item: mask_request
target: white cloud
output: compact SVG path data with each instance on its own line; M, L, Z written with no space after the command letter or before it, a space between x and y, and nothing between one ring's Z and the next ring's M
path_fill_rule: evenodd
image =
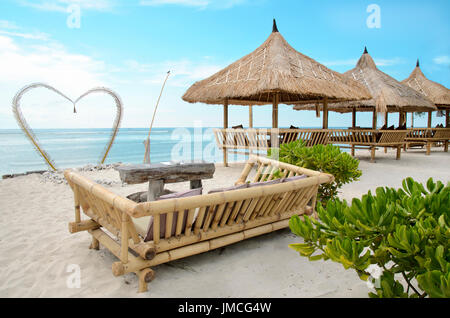
M28 33L14 32L2 30L0 30L0 34L6 35L9 36L18 37L26 39L39 40L46 40L48 39L48 35L44 33Z
M439 65L450 65L450 56L442 55L444 56L439 56L433 59L434 63L438 64Z
M106 11L111 9L115 6L115 1L111 0L94 0L96 1L88 0L40 0L36 1L26 0L19 0L19 4L29 7L44 11L51 11L62 12L66 13L69 6L74 4L78 5L83 9L87 10Z
M54 83L64 88L79 91L84 88L102 84L102 76L105 71L105 66L103 62L95 60L86 55L70 53L63 46L56 43L52 43L25 45L18 45L11 36L0 35L0 68L2 72L0 79L0 83L4 84L21 86L31 82L46 82L50 84Z
M14 37L18 37L26 39L37 40L46 40L50 37L46 34L41 32L22 32L20 27L19 27L13 22L5 20L0 20L0 35L5 35Z

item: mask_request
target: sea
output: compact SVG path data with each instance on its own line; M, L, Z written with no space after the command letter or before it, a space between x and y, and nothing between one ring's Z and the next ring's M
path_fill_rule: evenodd
M50 157L58 169L80 167L90 164L95 165L100 164L102 156L111 137L111 129L35 129L34 133L41 147ZM152 163L176 161L201 160L209 162L223 162L222 151L217 148L212 128L185 127L187 128L152 128L150 143L150 157ZM33 145L20 129L0 129L0 176L8 174L17 174L32 171L48 170L49 168L42 156L40 156ZM121 128L118 133L106 160L104 164L119 163L142 163L144 159L145 149L144 141L148 138L148 128ZM230 155L229 161L246 160L244 155Z
M99 165L111 136L111 128L97 128L95 129L33 129L34 133L40 146L49 156L57 169L75 168L90 165ZM150 158L152 163L171 162L180 162L194 160L200 160L217 163L223 162L223 153L216 144L213 128L197 127L179 127L177 128L152 128L150 140ZM47 163L20 129L0 129L0 176L12 174L19 174L34 171L51 170ZM130 163L134 164L143 163L145 152L145 141L148 136L149 128L121 128L118 133L105 161L104 164L121 163ZM241 153L229 153L228 162L243 161L248 157Z

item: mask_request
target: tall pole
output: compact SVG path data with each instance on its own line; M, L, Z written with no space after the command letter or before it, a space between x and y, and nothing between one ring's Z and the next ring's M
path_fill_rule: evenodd
M323 102L323 129L328 129L328 101L326 97Z
M149 130L148 136L145 142L144 141L145 147L144 164L150 164L150 139L151 133L155 118L156 113L164 88L168 79L170 75L170 71L168 71L165 80L161 89L160 94L157 101L152 118L151 124Z
M411 112L411 128L414 128L414 112Z
M388 113L386 110L384 118L384 123L387 129L388 125Z
M253 107L251 104L249 107L249 128L253 128Z
M430 128L431 128L432 124L432 111L429 111L428 114L428 122L427 127Z
M228 101L227 98L224 102L224 106L223 111L224 109L223 116L223 123L224 129L227 129L228 127ZM223 149L223 156L224 166L227 167L228 167L228 156L227 149L225 146ZM224 135L224 144L226 144L226 132Z

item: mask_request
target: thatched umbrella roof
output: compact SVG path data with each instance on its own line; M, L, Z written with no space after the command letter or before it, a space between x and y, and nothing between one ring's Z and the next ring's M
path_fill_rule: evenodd
M426 78L422 71L421 72L419 61L417 61L416 67L407 79L403 80L402 83L412 88L428 98L440 109L450 109L450 90L444 86L440 84L430 80Z
M226 100L229 104L242 105L258 105L273 104L275 94L278 96L278 102L284 104L294 104L301 102L322 100L326 98L330 101L359 100L372 98L364 86L351 79L331 70L312 59L298 52L292 48L279 32L274 19L273 31L269 37L259 48L208 78L198 82L191 86L183 96L183 100L192 103L221 104Z
M345 76L356 80L368 88L374 99L354 102L342 102L329 105L328 110L344 113L350 112L354 109L361 111L394 112L406 112L431 111L437 109L430 100L415 90L399 82L390 76L378 69L374 61L365 48L363 55L359 60L355 68L344 73ZM299 110L311 110L315 109L315 105L299 105L293 108Z

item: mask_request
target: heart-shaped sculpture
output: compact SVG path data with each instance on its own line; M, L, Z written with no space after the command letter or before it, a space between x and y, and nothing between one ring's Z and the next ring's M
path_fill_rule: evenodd
M94 93L105 93L113 97L116 105L117 111L116 117L114 121L111 133L111 137L104 150L101 157L100 164L104 163L117 135L122 117L123 113L123 108L121 98L114 92L110 89L104 87L94 88L86 92L74 101L58 90L49 85L42 83L35 83L27 86L20 90L15 96L13 100L13 112L19 125L38 152L44 159L51 169L56 170L56 166L48 154L40 145L36 136L33 131L29 126L22 113L20 107L20 101L24 94L36 88L42 87L54 92L71 102L74 106L82 99L87 96Z

